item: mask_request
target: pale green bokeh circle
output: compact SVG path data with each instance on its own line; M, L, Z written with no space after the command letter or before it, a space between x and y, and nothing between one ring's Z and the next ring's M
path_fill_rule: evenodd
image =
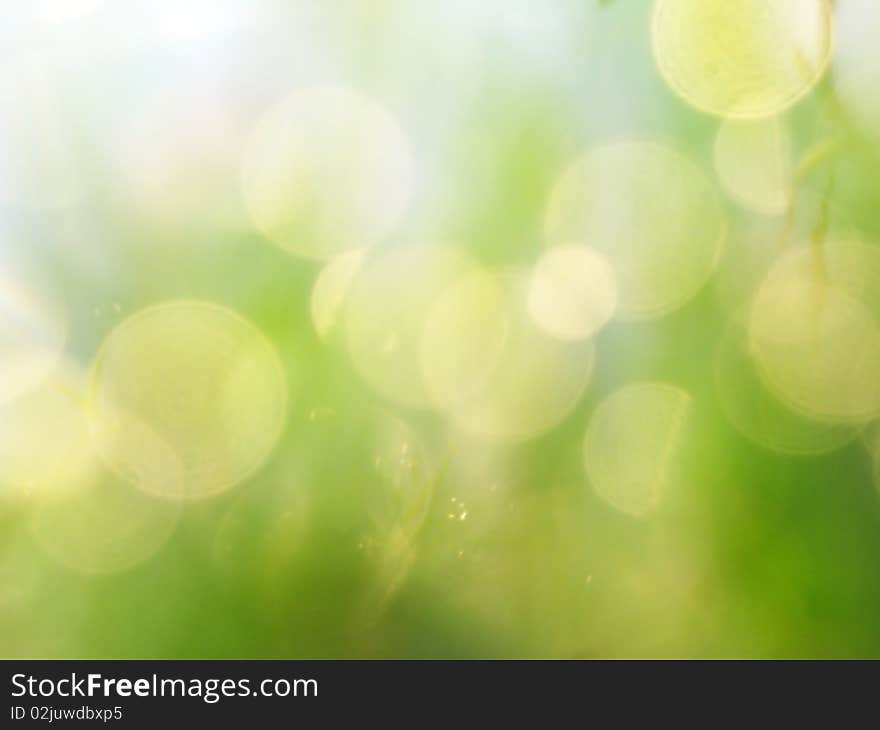
M528 312L530 280L526 273L514 270L506 272L476 271L462 278L448 289L432 308L426 324L421 347L422 367L430 399L462 431L492 442L518 442L534 438L559 424L577 404L589 383L594 363L594 348L591 341L565 341L549 335L536 326Z
M94 366L91 399L94 432L100 451L113 467L147 490L172 498L199 498L221 493L244 480L262 464L280 437L286 414L287 385L279 357L268 339L252 324L228 308L206 302L181 300L145 308L120 324L104 340Z
M152 558L170 539L178 523L181 509L178 502L153 497L107 472L97 469L92 478L84 481L74 489L47 495L40 500L32 517L31 527L37 542L55 561L78 573L101 575L124 572Z
M878 249L855 242L831 242L818 248L803 246L787 251L773 266L754 297L749 320L750 349L764 384L790 407L814 419L844 424L865 423L880 414L880 327L877 320L877 286L880 264Z
M313 286L310 301L310 313L315 332L323 339L329 337L337 325L343 309L345 300L352 283L364 262L366 250L356 249L344 253L334 258L323 267Z
M748 352L748 334L738 323L732 323L722 337L715 355L715 388L725 417L742 434L753 442L767 449L788 455L812 455L825 453L843 446L855 437L855 429L844 426L812 420L792 410L771 394L760 380L753 361Z
M718 196L702 171L683 155L668 147L644 141L624 141L593 148L565 170L553 189L546 214L546 233L551 245L579 241L604 255L614 268L618 291L618 313L624 319L647 319L667 314L688 302L708 280L717 263L726 228Z
M635 516L643 516L656 509L676 476L675 463L682 445L681 441L692 400L690 395L680 387L658 382L640 382L625 386L614 392L599 404L590 420L584 443L584 461L588 479L599 496L620 511Z
M681 98L701 111L729 118L755 118L771 116L788 108L812 89L826 69L833 47L833 17L829 0L656 0L652 28L654 57L660 72L667 83Z
M550 247L539 259L532 272L528 296L528 311L538 327L551 336L566 340L581 340L590 338L605 326L613 316L617 307L618 297L616 278L610 262L601 254L586 246L571 244Z
M66 343L68 334L68 318L65 312L23 282L15 272L4 270L0 263L0 403L13 399L24 394L41 383L58 364Z
M786 125L777 118L750 121L732 120L723 121L716 136L714 148L714 160L716 173L727 194L746 208L765 215L779 215L785 212L792 203L794 179L789 133Z

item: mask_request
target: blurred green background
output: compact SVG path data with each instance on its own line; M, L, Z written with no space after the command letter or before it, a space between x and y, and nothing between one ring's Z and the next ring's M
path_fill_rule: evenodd
M880 654L880 532L874 424L880 409L880 52L874 40L880 15L870 0L794 4L779 18L759 0L706 2L716 14L691 18L687 0L290 1L272 0L43 0L4 4L0 30L0 656L89 658L876 657ZM726 77L724 63L744 45L755 67ZM547 253L566 246L572 258L550 267Z

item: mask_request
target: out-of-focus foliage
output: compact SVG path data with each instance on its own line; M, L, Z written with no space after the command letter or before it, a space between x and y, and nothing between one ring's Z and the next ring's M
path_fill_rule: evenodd
M2 8L0 77L0 657L876 657L880 652L880 439L880 51L875 0L737 0L405 2L401 0L41 0Z

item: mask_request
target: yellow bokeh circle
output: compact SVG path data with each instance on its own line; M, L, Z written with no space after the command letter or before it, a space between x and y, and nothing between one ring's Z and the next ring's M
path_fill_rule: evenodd
M95 361L91 392L93 431L101 453L117 471L149 490L170 498L196 498L215 495L241 482L262 464L278 440L286 415L287 386L280 361L269 340L253 325L230 309L209 302L180 300L145 308L120 324L106 338Z
M833 18L830 0L656 0L652 31L654 56L661 74L669 86L684 100L698 109L718 116L745 119L771 116L786 109L810 91L824 73L831 55L833 43Z

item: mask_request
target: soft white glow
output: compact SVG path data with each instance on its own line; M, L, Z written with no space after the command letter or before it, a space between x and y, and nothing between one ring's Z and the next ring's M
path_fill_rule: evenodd
M66 316L59 308L24 283L21 275L0 265L0 403L19 396L39 384L56 366L66 342L68 329Z
M30 10L36 17L42 20L55 23L62 23L79 19L93 13L105 0L29 0Z
M254 224L269 239L292 254L308 258L327 259L346 250L371 245L385 238L396 226L405 212L413 188L414 166L409 143L394 117L376 102L356 92L336 87L316 87L295 93L268 110L252 132L243 158L242 187Z
M121 135L115 163L119 172L118 177L135 208L136 214L151 225L163 226L175 231L198 229L213 231L244 230L250 227L238 186L238 167L246 133L247 106L245 100L207 73L197 73L157 92L146 100Z
M20 207L44 209L65 209L77 204L84 196L86 179L77 152L73 127L63 95L62 70L47 54L34 51L22 54L0 71L0 202Z
M177 524L180 512L179 503L153 498L131 485L123 483L105 472L100 472L76 489L46 496L41 501L32 518L32 530L39 545L56 561L74 571L87 574L108 574L124 572L149 559L169 540Z

